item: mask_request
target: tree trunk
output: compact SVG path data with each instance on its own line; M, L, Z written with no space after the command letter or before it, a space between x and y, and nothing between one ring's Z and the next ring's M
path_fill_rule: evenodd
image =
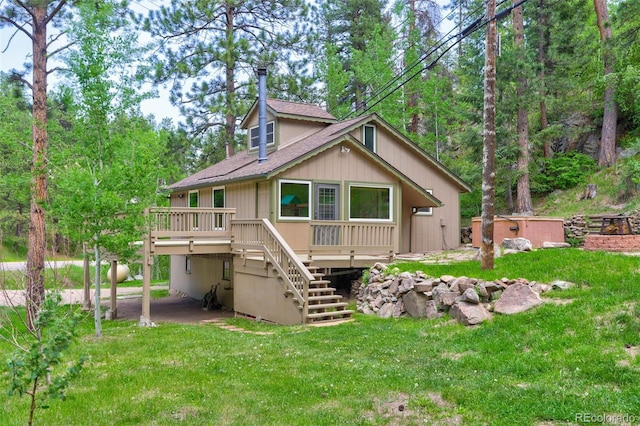
M234 49L234 30L235 8L229 1L226 5L226 61L225 65L226 91L226 116L224 137L226 159L234 155L236 116L235 95L235 69L236 63Z
M94 245L95 267L94 283L95 287L94 305L95 307L94 311L94 315L95 333L96 337L101 337L102 333L101 320L101 305L100 301L101 297L101 279L100 268L101 258L99 248L97 245ZM112 273L116 274L116 271L112 271Z
M517 80L517 102L518 106L517 117L517 130L519 153L517 161L518 172L517 189L517 205L516 212L523 215L532 215L533 209L530 191L529 170L530 152L528 130L528 113L525 98L528 86L527 78L524 72L521 72ZM525 61L524 48L524 33L523 6L521 5L513 9L514 44L516 51L517 62L521 64ZM520 0L513 0L514 5Z
M36 2L44 6L32 8L33 27L32 38L33 60L33 120L32 131L33 135L31 196L30 207L30 217L26 274L27 325L30 330L34 330L35 322L44 298L44 266L46 250L46 239L45 204L47 200L47 146L48 142L47 123L47 39L46 35L47 13L47 3Z
M486 16L489 21L486 31L485 60L484 105L483 169L482 176L482 207L481 224L482 238L480 250L481 269L494 269L494 242L493 238L494 230L495 172L495 145L496 139L495 116L496 56L497 27L495 18L496 0L487 0Z
M539 0L539 7L538 30L539 39L538 52L538 60L540 68L539 81L540 79L540 89L539 93L540 99L539 105L540 113L540 129L542 133L548 126L547 110L545 98L546 96L546 69L547 55L549 44L548 23L545 0ZM543 154L545 158L551 158L552 154L551 147L548 139L545 135L543 139Z
M604 109L601 142L598 163L599 167L608 167L614 165L615 161L616 128L617 124L617 111L618 107L615 98L615 86L613 82L606 81L607 76L613 72L613 68L614 58L611 46L613 36L610 24L606 0L594 0L594 4L600 36L603 47L604 74L606 85L604 100Z
M411 89L408 95L407 107L411 113L411 117L408 132L418 136L420 118L416 108L418 104L418 94L415 90ZM409 45L409 50L415 50L414 39L414 32L416 31L415 20L416 13L415 0L409 0L410 18L408 37ZM408 64L404 63L405 70Z

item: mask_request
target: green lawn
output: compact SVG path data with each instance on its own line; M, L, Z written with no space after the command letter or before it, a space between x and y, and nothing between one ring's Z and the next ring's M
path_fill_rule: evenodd
M446 318L436 320L386 319L356 315L355 321L334 327L278 326L235 319L226 321L235 326L271 334L243 333L224 329L212 324L182 325L165 323L153 328L141 328L131 321L103 322L103 338L94 339L92 318L87 317L70 357L87 354L90 360L69 390L67 401L53 401L48 409L38 411L35 424L60 425L395 425L454 424L527 425L578 424L599 415L622 416L640 421L640 356L633 356L640 344L640 257L588 252L570 249L527 253L497 259L495 271L481 271L477 262L443 265L405 264L398 267L408 270L420 269L431 275L447 274L486 278L521 277L546 283L559 278L577 283L576 289L549 292L545 298L554 301L528 312L512 316L497 316L482 325L468 329ZM26 424L27 401L1 393L0 425ZM7 373L0 375L0 387L8 389ZM0 342L0 353L7 355L11 347Z

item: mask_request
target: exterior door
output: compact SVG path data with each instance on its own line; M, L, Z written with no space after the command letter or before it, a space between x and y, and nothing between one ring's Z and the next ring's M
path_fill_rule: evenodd
M314 187L314 220L323 221L336 221L340 219L340 211L339 207L340 193L340 186L333 184L316 184ZM314 244L319 245L340 245L340 225L330 225L322 224L314 227Z

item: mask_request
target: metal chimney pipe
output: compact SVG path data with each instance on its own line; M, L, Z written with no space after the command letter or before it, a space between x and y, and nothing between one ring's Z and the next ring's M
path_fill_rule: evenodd
M266 105L267 89L266 84L267 72L266 68L258 68L257 72L258 76L258 152L258 162L261 163L267 161L267 112Z

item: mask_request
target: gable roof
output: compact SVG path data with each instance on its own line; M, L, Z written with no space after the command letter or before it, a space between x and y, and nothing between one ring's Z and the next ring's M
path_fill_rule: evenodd
M318 105L273 99L266 99L267 110L275 116L308 121L313 121L329 123L335 123L337 119ZM246 129L249 120L257 110L257 99L256 99L241 122L241 127Z
M350 120L330 125L311 135L298 141L279 148L279 149L268 154L267 162L259 163L255 152L250 153L245 150L192 175L170 186L171 190L188 189L194 189L211 185L217 183L227 183L240 180L264 177L283 171L307 157L331 141L345 136L344 129L349 128L355 120L359 122L360 118Z
M245 150L188 177L170 186L172 191L191 189L258 178L270 178L341 142L347 142L379 164L438 205L443 204L401 172L376 154L367 149L349 134L352 130L370 122L374 122L404 141L415 153L423 158L427 164L446 176L460 191L470 191L471 187L441 163L436 160L417 145L399 132L376 114L371 114L332 124L300 140L281 147L275 151L269 153L267 161L259 163L255 152L250 153ZM271 107L280 107L282 111L300 104L288 102L269 100Z

